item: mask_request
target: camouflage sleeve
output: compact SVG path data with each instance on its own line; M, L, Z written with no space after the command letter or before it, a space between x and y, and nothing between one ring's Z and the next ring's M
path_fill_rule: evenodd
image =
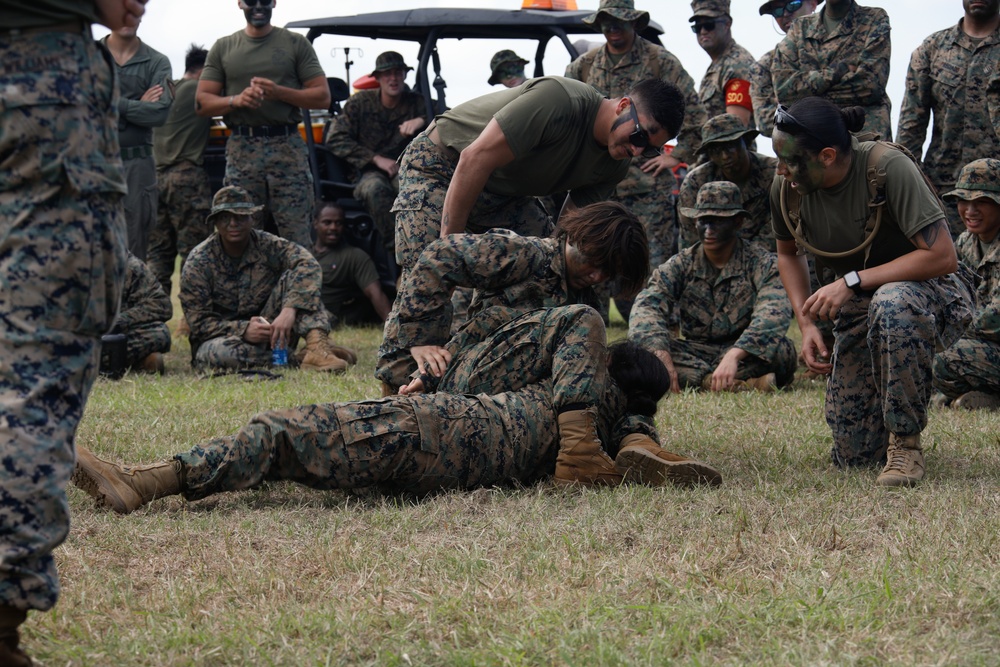
M880 9L867 18L870 23L868 31L860 31L854 36L859 37L864 36L864 42L852 58L852 62L859 64L856 71L845 74L841 80L833 85L827 93L830 100L839 106L860 105L868 106L882 103L885 96L890 70L891 48L889 19L885 11Z
M702 184L698 174L700 167L688 173L683 180L679 191L677 208L679 240L679 250L683 250L692 246L700 240L695 220L686 216L681 212L681 208L693 208L696 202L698 190Z
M149 67L151 74L148 80L147 89L155 85L162 85L164 89L162 95L157 102L143 102L138 99L131 99L119 98L119 112L121 119L138 126L145 127L159 127L165 124L168 118L171 104L173 100L170 87L167 83L171 78L172 71L169 60L160 54L155 54L151 60ZM139 92L139 97L146 92L144 90Z
M530 240L512 233L491 232L484 234L453 234L429 244L421 254L397 295L395 303L399 316L399 347L406 348L422 345L445 345L450 338L451 320L451 293L455 287L465 287L484 290L499 289L527 280L544 265L547 255L540 247Z
M375 156L375 152L359 143L360 127L363 120L364 111L355 97L345 103L343 113L333 119L326 141L326 145L334 154L348 161L354 168L359 170L371 163Z
M778 101L785 104L810 96L825 96L831 87L845 76L844 63L838 62L833 66L825 66L805 67L803 62L806 53L803 48L801 27L802 21L797 21L791 25L788 32L775 49L771 64L772 82Z
M701 142L701 128L708 119L706 110L702 105L692 78L683 67L679 60L664 50L661 55L661 78L665 81L671 83L679 88L685 100L685 109L684 120L671 156L693 165L697 157L697 150Z
M762 135L769 137L773 134L774 119L777 103L771 78L771 58L773 51L763 55L751 69L751 95L753 107L753 113L756 126Z
M932 81L930 73L931 44L926 40L912 53L905 81L904 94L900 109L897 136L897 142L901 144L919 159L923 153L923 146L933 104L932 91Z
M737 340L734 346L762 359L777 359L780 342L788 330L792 316L792 308L780 279L775 255L768 252L758 251L745 244L744 251L751 260L752 281L757 294L750 323Z
M289 274L283 307L290 307L302 310L311 310L316 302L321 289L322 279L322 270L317 260L306 248L294 242L272 235L261 235L261 251L272 262L276 262Z
M225 320L213 309L213 284L212 277L214 273L210 254L192 252L185 263L182 271L180 293L180 302L191 331L191 341L203 341L226 336L242 336L249 324L249 320Z
M582 72L583 62L586 55L584 54L569 63L566 68L564 73L564 77L579 81L583 81L582 76Z
M674 312L675 306L679 302L684 285L684 270L683 257L688 253L681 253L672 257L653 272L646 288L642 290L636 298L630 315L628 337L632 340L652 351L671 349L671 341L674 336L669 326L677 319Z
M128 258L125 289L122 295L122 306L116 322L116 329L127 333L134 326L158 322L166 322L172 315L172 307L169 296L167 296L159 282L148 268L146 264L130 253Z

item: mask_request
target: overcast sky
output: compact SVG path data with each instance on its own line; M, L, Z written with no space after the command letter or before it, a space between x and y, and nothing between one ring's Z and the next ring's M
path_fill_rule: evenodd
M184 54L191 41L209 48L215 39L245 27L245 20L236 0L150 0L139 34L142 39L171 59L175 78L182 74ZM883 7L889 14L892 27L892 60L888 92L893 104L894 129L909 56L928 34L954 25L962 15L962 0L884 0L864 3ZM501 48L511 48L530 60L535 50L526 42L519 43L476 40L461 42L453 40L441 46L442 74L448 85L446 96L450 106L493 90L487 83L491 55ZM466 7L519 9L521 0L278 0L271 22L279 26L296 20L425 7ZM680 59L697 86L710 60L700 48L689 28L690 3L683 0L637 0L637 8L649 11L653 20L661 25L666 33L661 38L664 46ZM415 63L417 53L415 44L323 35L314 43L327 75L345 78L345 47L351 48L351 81L372 70L379 52L398 49L409 63ZM733 36L757 58L773 47L782 38L772 18L759 16L758 9L764 0L732 0ZM545 60L546 74L561 74L569 59L561 45L549 43ZM596 9L599 0L578 0L579 9ZM598 32L590 39L604 41Z

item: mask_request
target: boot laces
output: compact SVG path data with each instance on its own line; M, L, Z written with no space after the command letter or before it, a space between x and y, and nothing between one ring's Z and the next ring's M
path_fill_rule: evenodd
M889 450L888 455L888 460L883 472L899 472L903 473L907 472L910 467L911 459L906 449L898 447L894 447Z

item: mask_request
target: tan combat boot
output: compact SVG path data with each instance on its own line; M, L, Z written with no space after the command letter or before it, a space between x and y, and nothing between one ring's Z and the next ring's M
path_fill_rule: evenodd
M603 449L596 427L597 414L593 407L583 410L566 411L558 415L558 424L560 444L554 477L557 484L572 484L576 483L589 486L616 486L622 483L623 477L616 469L614 463Z
M709 465L671 453L663 449L647 436L634 432L622 439L620 450L615 460L616 469L622 473L626 482L658 486L668 482L681 486L691 486L697 484L705 484L716 486L722 484L722 475Z
M152 374L158 374L162 375L164 372L164 359L162 353L154 352L143 359L137 366L138 370Z
M747 379L745 382L746 386L761 393L770 393L775 391L777 387L776 382L776 373L769 373L763 376Z
M190 328L185 316L182 316L180 320L174 333L175 337L189 337L191 332Z
M327 333L319 329L314 329L307 332L305 352L302 357L300 367L307 370L342 372L348 368L348 362L335 354L331 348L330 342Z
M908 436L890 434L889 443L887 451L887 463L878 477L876 483L882 486L913 486L924 477L924 460L920 440L920 434Z
M0 605L0 665L7 667L31 667L33 663L29 656L19 647L19 627L25 620L27 615L26 611L5 605Z
M952 406L958 409L973 410L996 410L1000 409L1000 395L979 391L972 391L961 395L953 401Z
M127 514L157 498L178 494L182 491L181 474L181 463L177 460L138 467L126 467L106 462L93 455L86 447L77 445L77 463L71 478L74 484L96 500L98 504L121 514Z

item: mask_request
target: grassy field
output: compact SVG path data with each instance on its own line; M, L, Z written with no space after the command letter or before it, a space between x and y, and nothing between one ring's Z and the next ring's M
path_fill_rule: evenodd
M667 447L718 465L726 481L716 489L626 488L565 492L549 486L442 494L417 503L389 498L323 493L284 483L188 504L180 498L162 499L125 518L95 508L89 497L71 487L72 532L56 553L64 591L53 613L30 615L23 641L42 665L866 665L999 665L1000 655L1000 415L934 410L925 436L929 478L915 490L890 490L874 487L875 470L838 471L829 464L830 435L822 416L823 386L799 380L792 390L770 395L672 395L656 418ZM98 381L79 432L79 442L103 456L132 463L157 461L212 436L234 431L259 410L305 403L373 397L379 392L371 373L380 332L360 329L340 332L338 342L358 349L361 362L342 377L287 370L278 381L250 382L231 377L200 379L189 371L187 341L176 340L163 378L129 375L119 382Z

